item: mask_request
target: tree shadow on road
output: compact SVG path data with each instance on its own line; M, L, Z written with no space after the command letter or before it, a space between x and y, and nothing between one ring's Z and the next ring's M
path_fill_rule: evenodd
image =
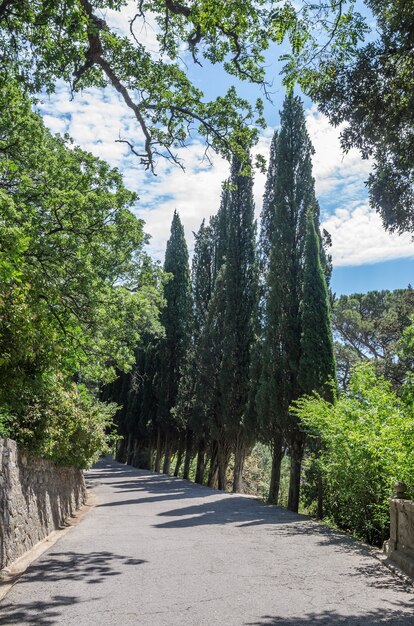
M261 617L259 621L249 622L245 622L245 626L333 626L337 625L346 626L413 626L414 622L414 613L409 613L401 611L402 608L410 608L409 605L397 605L395 609L384 610L384 609L366 612L362 612L358 615L342 615L335 611L327 610L320 613L308 613L305 615L294 617L283 617L266 615Z
M107 578L122 575L125 567L143 564L145 560L132 558L105 551L86 553L64 552L57 552L50 554L31 565L20 579L18 584L24 585L30 583L49 583L53 590L53 584L63 579L69 587L73 581L80 581L92 585L103 583ZM30 624L44 626L55 624L62 625L64 621L63 615L66 606L85 601L85 598L79 598L75 596L54 596L49 599L16 604L8 603L6 599L0 606L0 625L7 626L14 624ZM88 601L93 601L88 592Z
M16 605L7 603L0 605L0 623L2 626L21 625L30 625L43 626L62 625L64 622L64 614L65 608L81 601L80 598L73 596L57 596L50 597L47 601L37 601L22 603Z
M291 539L295 542L299 536L309 537L320 552L321 556L324 548L338 552L342 555L350 555L362 557L360 561L344 571L344 576L364 579L366 585L378 589L391 589L413 594L413 587L391 573L379 559L381 552L340 531L322 525L303 515L298 515L280 507L267 505L245 497L233 495L222 499L213 500L197 505L179 508L159 513L160 517L172 517L173 519L155 525L156 528L163 529L185 528L209 525L230 525L247 530L259 526L265 526L266 531L278 542ZM414 626L414 620L410 626Z

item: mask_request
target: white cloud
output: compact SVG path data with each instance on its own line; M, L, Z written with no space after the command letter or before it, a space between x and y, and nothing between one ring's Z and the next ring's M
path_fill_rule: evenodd
M382 225L380 216L366 204L359 204L350 208L338 208L334 214L328 217L323 221L322 226L331 234L333 243L332 252L334 266L345 266L360 265L400 258L414 257L414 244L410 234L399 235L387 233Z
M119 136L127 137L139 145L139 131L134 117L114 90L89 90L75 96L72 102L67 88L60 83L55 94L45 100L41 107L45 122L53 132L68 132L81 147L105 159L123 172L126 185L141 196L136 206L136 214L145 220L147 232L152 235L150 250L159 260L163 258L174 208L178 210L183 222L190 248L192 244L191 232L197 230L202 220L215 213L219 207L222 182L228 177L229 165L218 156L214 156L212 168L202 162L203 148L201 142L195 141L187 148L178 150L186 166L185 172L160 160L156 177L146 172L125 144L115 143ZM323 115L312 108L307 111L308 129L316 152L313 159L317 193L321 201L323 225L331 234L333 243L332 250L335 266L354 265L414 256L414 245L409 235L399 237L385 232L378 215L368 208L364 182L369 171L369 164L361 159L355 150L346 155L342 154L338 138L339 130L331 127ZM265 181L265 175L256 172L254 190L256 214L260 212ZM260 139L255 151L267 156L273 129L267 129Z
M328 118L318 111L314 104L306 113L307 128L315 151L313 158L313 170L317 195L322 196L333 193L340 187L343 194L348 195L353 195L357 189L361 194L361 188L371 169L371 162L362 159L358 150L352 148L347 154L343 153L340 145L339 136L343 126L335 128L329 123Z

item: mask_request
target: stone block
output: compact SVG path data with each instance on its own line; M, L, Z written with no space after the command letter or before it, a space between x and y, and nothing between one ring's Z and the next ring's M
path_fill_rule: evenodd
M392 498L390 501L390 539L384 545L384 551L391 563L395 564L403 570L407 574L414 577L414 502L409 500L398 498Z

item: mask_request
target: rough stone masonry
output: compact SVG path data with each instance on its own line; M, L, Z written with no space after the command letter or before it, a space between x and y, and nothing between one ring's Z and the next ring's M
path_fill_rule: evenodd
M8 439L0 439L0 570L8 566L52 532L65 524L65 520L84 504L86 497L86 489L82 472L78 469L58 467L53 462L33 457L19 449L15 441Z

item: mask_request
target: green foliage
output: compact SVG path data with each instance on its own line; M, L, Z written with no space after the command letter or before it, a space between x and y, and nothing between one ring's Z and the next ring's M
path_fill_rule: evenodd
M90 154L72 146L69 139L54 137L44 126L39 116L31 111L30 104L13 81L1 75L0 82L0 236L0 406L6 406L10 398L22 393L21 410L14 405L12 432L21 443L37 449L40 440L43 453L49 454L46 448L48 419L32 432L27 425L27 417L30 413L30 392L34 406L44 406L46 413L54 402L48 382L56 375L61 382L62 400L67 381L75 379L89 384L91 406L87 407L84 391L80 402L74 390L70 392L75 413L79 407L80 441L88 424L82 422L88 410L96 424L106 411L93 401L97 382L110 381L115 375L115 368L128 369L134 361L134 350L144 331L159 332L158 308L163 302L160 286L162 273L146 254L144 248L147 239L141 222L129 210L137 197L124 187L119 172ZM57 461L61 449L62 461L69 462L62 430L55 429L50 441L57 441L57 432L62 438L62 447L55 443L50 454ZM83 456L77 457L72 446L73 463L87 462L87 442L80 444ZM90 452L98 440L90 436Z
M147 0L137 3L135 18L131 22L131 38L124 35L106 19L107 9L118 13L125 9L126 2L74 0L59 0L53 3L39 1L9 0L0 4L0 64L4 67L31 91L37 93L43 88L52 93L59 78L69 83L74 93L88 87L104 88L109 84L119 92L135 117L142 137L142 147L132 148L147 168L154 169L159 155L177 163L176 148L190 142L194 127L207 143L230 159L232 151L247 162L247 155L242 146L249 146L257 137L257 126L263 123L261 101L254 107L238 96L233 86L214 101L206 101L202 92L188 79L180 63L183 47L189 51L195 64L201 64L203 60L224 65L225 70L240 79L262 84L264 77L263 53L268 46L267 26L269 9L263 0L238 2L204 0L188 3ZM157 21L159 54L154 54L153 47L143 40L147 18Z
M267 94L265 79L265 54L272 44L283 45L285 65L285 83L290 93L296 81L315 100L335 125L348 122L342 134L344 149L355 146L374 160L375 168L368 180L372 205L381 213L386 226L392 230L413 229L413 137L413 57L412 53L413 1L365 0L373 16L374 27L355 10L356 0L332 0L322 3L301 3L258 0L194 0L190 2L155 0L141 0L130 24L130 37L125 36L109 24L108 9L116 14L125 9L126 1L59 0L52 2L17 0L4 0L0 6L0 65L30 92L53 91L58 80L68 82L73 93L88 87L115 88L134 115L141 137L140 146L124 140L147 169L154 170L159 156L179 164L176 149L191 142L193 130L205 139L206 144L228 158L235 156L248 168L249 148L257 140L259 127L263 125L263 104L259 99L254 107L238 95L234 87L212 101L206 101L203 94L188 78L180 63L183 49L187 52L186 62L221 64L232 77L261 85ZM142 37L147 17L156 20L159 52L155 53Z
M167 244L164 267L165 272L172 276L166 284L164 290L166 305L162 312L161 320L165 329L165 336L160 343L160 368L159 386L157 392L159 403L158 417L162 428L167 431L176 427L174 416L171 415L171 409L175 406L182 370L190 344L192 320L192 307L190 273L187 246L183 227L177 212L175 210L171 227L171 234Z
M298 375L299 384L303 393L310 393L315 390L327 399L331 398L332 387L331 382L335 380L335 362L334 358L329 296L325 278L321 262L320 241L316 231L313 216L309 213L307 219L307 225L304 256L303 291L301 305L301 321L302 325L301 344L301 351Z
M223 333L224 337L222 366L220 376L220 384L223 403L223 416L226 430L232 441L255 439L255 432L250 432L247 424L243 420L249 392L249 377L257 324L258 279L255 238L254 205L252 187L253 180L241 173L241 164L237 161L233 161L231 176L232 189L228 206L228 236L226 258L224 269L225 307Z
M365 20L353 9L354 1L328 2L323 5L308 5L303 16L303 28L311 35L303 49L292 55L285 69L290 81L295 77L309 96L314 100L335 126L342 125L341 137L344 151L356 146L365 158L371 158L374 164L368 183L371 205L381 214L385 227L392 231L414 230L413 204L414 198L414 143L412 130L414 126L414 66L412 36L414 21L414 2L395 0L365 0L371 15ZM312 32L314 23L318 27Z
M89 467L98 457L100 453L108 452L110 444L114 436L110 434L113 426L112 419L116 410L116 405L98 402L85 386L73 383L65 379L61 374L45 373L29 386L25 383L14 387L6 392L1 389L0 404L9 416L6 423L9 436L16 440L24 447L44 458L48 458L61 465L71 465L81 468Z
M281 129L277 137L277 145L273 146L275 163L269 175L268 189L272 188L271 202L265 204L265 221L261 236L262 248L261 255L268 265L264 319L264 338L262 360L263 366L261 383L258 393L258 403L263 439L270 443L289 428L288 406L299 395L298 377L301 337L300 304L302 299L304 250L307 211L312 210L317 223L320 212L315 197L311 158L313 150L306 128L302 104L299 98L287 95L281 115Z
M317 395L302 398L295 403L294 412L306 427L310 436L322 441L322 449L313 462L323 474L325 515L333 520L336 525L375 545L380 545L387 536L389 521L389 510L388 499L392 493L393 483L397 480L406 482L413 494L414 484L414 452L412 444L414 433L414 420L413 403L398 398L384 378L376 375L372 367L364 363L354 369L347 392L342 392L334 406Z
M397 390L404 381L408 371L413 368L410 362L409 350L400 353L399 346L402 335L410 324L410 317L414 309L414 289L408 288L392 291L372 291L365 294L353 294L349 296L342 295L334 301L333 314L333 325L337 341L336 348L339 380L342 387L346 386L351 366L359 360L368 360L373 362L378 373L383 374Z

